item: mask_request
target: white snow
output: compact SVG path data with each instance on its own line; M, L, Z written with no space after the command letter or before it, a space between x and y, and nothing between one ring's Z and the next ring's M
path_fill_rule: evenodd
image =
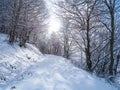
M6 84L18 79L22 78L22 74L26 73L26 72L29 66L30 67L32 65L33 65L39 60L43 60L38 58L43 55L39 52L39 50L33 46L29 44L28 43L26 47L28 48L20 48L17 44L17 43L12 46L13 45L8 44L7 37L7 35L1 34L0 35L0 87L6 85Z
M77 68L72 65L69 61L64 58L52 55L43 55L33 46L29 44L27 44L27 48L21 48L16 44L13 46L10 45L5 41L6 37L5 35L0 34L0 77L1 79L2 75L8 79L6 80L1 80L0 83L0 90L117 90L116 88L110 85L103 79L98 78L94 75L92 75L83 70ZM10 65L14 67L12 69L10 66Z

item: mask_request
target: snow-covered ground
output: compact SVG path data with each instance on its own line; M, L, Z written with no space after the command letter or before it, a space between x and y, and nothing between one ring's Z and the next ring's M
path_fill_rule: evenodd
M7 39L7 35L1 34L0 35L0 87L5 87L5 85L11 83L12 81L19 80L23 78L23 73L24 75L28 73L27 71L28 71L27 69L38 62L38 60L43 60L39 58L41 57L39 56L43 56L42 55L39 51L38 49L33 46L29 44L27 44L27 48L20 48L17 44L17 43L13 45L14 46L8 44Z
M104 79L100 79L95 76L88 73L87 72L77 68L72 65L69 61L64 58L52 55L43 55L33 46L29 44L27 44L27 48L21 48L16 44L13 46L9 45L6 40L6 36L2 34L0 34L0 90L117 90L116 88L108 84Z

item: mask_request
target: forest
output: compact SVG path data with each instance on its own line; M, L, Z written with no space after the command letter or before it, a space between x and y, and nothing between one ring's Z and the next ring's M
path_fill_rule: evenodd
M7 34L7 40L8 44L13 46L17 43L21 48L26 48L26 44L28 43L33 45L38 48L41 53L45 55L48 54L54 55L61 56L69 60L72 64L78 68L85 70L88 72L93 74L93 73L99 77L105 78L109 76L111 80L115 79L115 78L120 76L120 0L0 0L0 33L3 34ZM55 30L51 31L50 30L50 23L52 23L52 25ZM51 20L53 19L56 18L57 20L53 22ZM55 26L59 26L58 28L55 28ZM54 17L52 18L50 19L50 17ZM60 24L60 26L59 25L56 24ZM51 32L50 34L48 33Z

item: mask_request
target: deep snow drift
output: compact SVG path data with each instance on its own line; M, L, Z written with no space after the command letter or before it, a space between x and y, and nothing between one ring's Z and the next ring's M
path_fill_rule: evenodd
M102 79L97 78L97 77L86 72L73 66L69 61L61 57L50 55L42 55L36 48L29 44L27 44L27 48L21 48L16 44L13 46L9 45L6 40L6 36L1 34L0 35L0 90L117 90L117 89L110 85Z

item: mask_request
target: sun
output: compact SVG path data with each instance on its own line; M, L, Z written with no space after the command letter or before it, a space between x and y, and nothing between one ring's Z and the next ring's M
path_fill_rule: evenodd
M59 19L53 16L52 17L51 16L49 20L48 33L51 34L54 32L58 32L60 30L61 24Z

